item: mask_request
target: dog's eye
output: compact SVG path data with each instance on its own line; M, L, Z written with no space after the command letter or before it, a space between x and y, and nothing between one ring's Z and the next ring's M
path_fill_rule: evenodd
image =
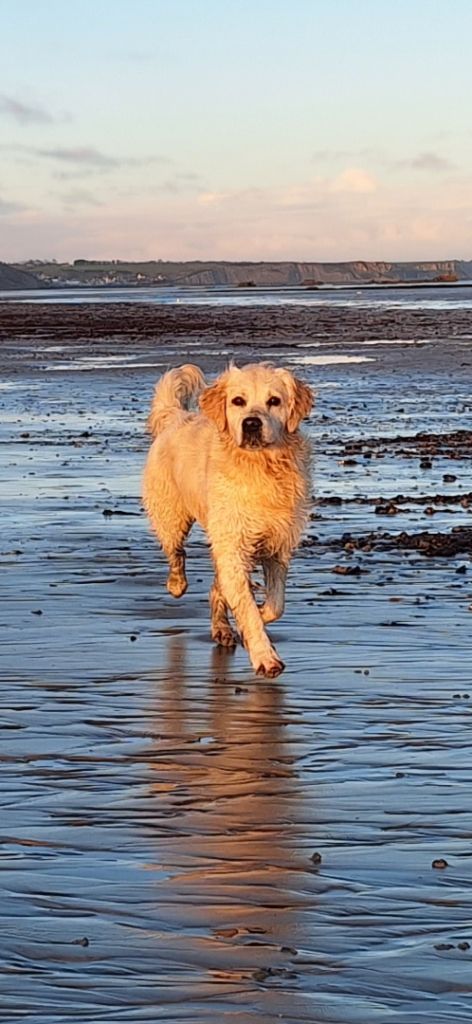
M246 405L246 400L241 396L237 396L232 399L232 403L233 405L242 407Z
M280 397L276 396L271 396L268 400L267 404L269 407L278 406L282 403Z

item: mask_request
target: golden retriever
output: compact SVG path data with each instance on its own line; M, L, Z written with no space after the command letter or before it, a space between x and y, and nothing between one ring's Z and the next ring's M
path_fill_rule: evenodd
M210 593L211 637L220 645L231 647L238 641L227 618L230 610L256 673L275 678L285 667L268 637L263 624L276 620L283 614L286 575L292 553L300 541L307 514L309 479L309 447L298 429L301 420L309 414L313 401L312 390L286 370L262 363L230 368L208 387L198 366L186 365L166 372L157 384L147 427L154 438L144 470L143 495L144 506L169 563L167 589L176 599L186 592L184 541L195 520L208 533L216 576ZM261 608L255 603L250 574L258 564L262 566L267 591ZM190 403L198 398L200 412L189 411Z

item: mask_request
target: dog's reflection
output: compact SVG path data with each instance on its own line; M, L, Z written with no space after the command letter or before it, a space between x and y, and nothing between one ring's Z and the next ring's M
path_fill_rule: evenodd
M298 910L305 897L299 889L299 866L294 833L302 816L297 787L291 726L284 707L284 693L280 683L231 681L231 653L214 648L209 683L202 682L202 673L193 673L184 635L174 635L168 639L167 664L163 680L157 681L155 694L159 741L153 768L158 860L165 877L159 884L161 912L168 918L168 925L197 926L216 937L231 938L246 943L257 934L261 943L290 943Z

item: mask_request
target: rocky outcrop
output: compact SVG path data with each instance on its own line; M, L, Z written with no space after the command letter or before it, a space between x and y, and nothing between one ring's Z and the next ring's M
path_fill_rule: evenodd
M158 264L160 274L167 283L202 286L244 286L248 284L261 287L288 286L299 286L314 287L325 284L343 285L356 284L392 284L437 281L440 276L445 279L472 280L472 261L452 261L395 263L359 261L333 263L315 262L211 262L173 263L163 261Z
M260 286L291 286L303 285L311 287L327 284L391 284L436 281L440 278L444 280L472 280L472 261L446 261L418 263L351 261L340 263L300 262L269 263L231 263L227 262L194 264L160 264L161 272L169 282L190 285L222 285L235 286L249 283Z
M5 263L0 262L0 290L32 289L42 287L42 283L32 273L11 266Z

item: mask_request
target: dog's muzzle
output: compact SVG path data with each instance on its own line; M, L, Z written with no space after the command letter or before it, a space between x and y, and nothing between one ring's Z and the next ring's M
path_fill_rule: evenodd
M260 447L262 444L262 430L263 426L262 421L258 416L250 416L242 420L242 432L243 446L248 447Z

